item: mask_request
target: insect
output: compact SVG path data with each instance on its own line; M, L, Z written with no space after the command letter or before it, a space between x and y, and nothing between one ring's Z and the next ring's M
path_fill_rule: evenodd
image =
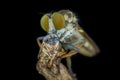
M71 58L70 58L71 56L77 54L75 53L79 53L85 56L91 57L95 55L100 52L100 51L97 45L96 44L88 35L82 28L78 23L78 19L76 17L74 13L69 10L59 10L61 11L50 13L46 13L48 14L43 15L40 21L40 24L43 30L49 33L52 33L58 36L58 39L61 44L61 45L65 51L64 53L63 51L64 55L59 56L62 58L66 58L67 61L67 65L69 69L70 73L73 73L71 67ZM49 58L47 59L51 59L50 65L52 62L52 60L56 58L57 57L52 57L54 58Z
M43 67L48 66L46 67L50 68L58 66L59 67L60 60L63 58L67 58L66 57L64 57L68 55L76 52L72 51L71 51L67 53L63 48L61 42L60 44L59 37L55 34L53 33L54 27L50 26L50 27L49 31L47 35L43 37L39 37L37 38L37 42L40 48L40 50L38 56L39 61L37 62L40 62L42 66L45 66ZM67 64L69 67L70 60L69 62L69 58L65 59L67 60ZM72 73L72 70L70 70L70 73ZM42 43L40 42L42 39ZM48 24L51 25L51 23Z
M37 42L40 48L40 50L38 56L39 61L37 62L41 64L41 66L50 68L51 69L52 69L57 66L59 69L59 64L62 58L66 58L68 69L69 67L69 71L72 76L75 76L75 74L73 74L73 72L71 68L71 61L69 57L65 57L68 56L70 56L72 53L72 55L76 53L76 52L71 50L71 51L68 52L66 51L65 50L63 47L57 34L54 34L55 30L56 32L55 28L54 28L52 23L49 23L50 26L49 27L48 34L46 36L40 37L37 38ZM37 70L39 71L38 69L38 65L36 65ZM42 39L42 43L40 42ZM54 70L51 71L54 72ZM50 18L49 20L51 20ZM80 45L79 47L81 47Z
M37 42L40 48L40 50L38 56L39 62L43 64L45 66L46 64L49 69L53 64L55 60L56 62L60 56L65 54L64 48L63 50L62 47L58 39L57 35L53 34L49 34L49 35L44 36L46 37L41 37L37 38ZM40 40L43 40L41 44ZM59 63L54 63L57 64Z
M43 16L40 21L41 26L44 31L49 32L48 29L49 31L50 26L53 26L54 28L52 30L53 33L57 34L59 38L61 43L65 50L72 50L76 51L76 52L81 54L85 56L91 57L95 55L100 52L100 51L97 45L96 44L88 35L82 28L78 23L78 19L77 18L73 12L69 10L59 10L61 11L50 13L48 13L44 15ZM80 45L82 45L82 47L77 47ZM52 23L49 25L47 24ZM70 57L72 55L71 53Z

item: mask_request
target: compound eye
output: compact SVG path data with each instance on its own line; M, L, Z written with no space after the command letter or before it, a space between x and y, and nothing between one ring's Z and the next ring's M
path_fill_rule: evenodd
M56 29L58 30L63 28L65 24L65 20L63 15L57 12L54 12L52 16L52 21Z
M45 31L48 32L49 28L49 23L47 14L46 14L44 15L43 15L40 21L41 28Z

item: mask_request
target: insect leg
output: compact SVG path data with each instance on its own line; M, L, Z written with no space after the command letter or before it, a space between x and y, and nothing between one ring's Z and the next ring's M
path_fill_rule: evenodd
M56 59L54 64L55 64L57 70L56 73L60 73L60 66L61 58L60 57L56 57L58 58Z
M39 37L37 38L37 42L38 46L41 48L39 51L38 58L39 60L41 50L42 49L42 42L41 44L40 40L43 40L44 37Z
M40 40L43 40L44 37L38 37L37 39L37 43L40 48L42 47L41 44Z
M77 52L72 50L68 53L63 55L62 58L64 58L72 56L76 54L77 54Z
M72 70L71 65L72 67L71 62L71 56L75 55L76 53L77 55L77 52L72 50L73 51L71 51L68 53L62 56L62 58L66 58L67 66L70 73L74 78L75 76L75 75Z
M56 55L53 55L49 61L47 66L49 67L47 68L51 68L52 65L54 61L54 59Z
M70 73L74 78L75 76L75 75L72 70L72 66L71 57L67 57L66 60L68 69Z

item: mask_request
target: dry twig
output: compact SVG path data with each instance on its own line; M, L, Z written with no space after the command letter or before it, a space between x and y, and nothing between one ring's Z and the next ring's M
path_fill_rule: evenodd
M43 66L43 64L39 62L37 64L37 70L39 73L39 74L43 75L46 79L47 80L77 80L75 76L73 77L69 72L65 66L61 63L60 64L58 69L58 67L54 67L50 69L45 66ZM54 72L53 73L53 71L54 71Z

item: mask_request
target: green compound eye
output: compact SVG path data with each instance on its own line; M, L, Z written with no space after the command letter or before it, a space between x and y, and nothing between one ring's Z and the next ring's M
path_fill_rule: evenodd
M42 17L40 21L41 28L45 31L48 32L49 28L49 24L48 17L49 16L46 15L42 16Z
M58 30L63 28L65 24L65 20L63 15L57 12L54 12L52 16L52 21L56 29Z

